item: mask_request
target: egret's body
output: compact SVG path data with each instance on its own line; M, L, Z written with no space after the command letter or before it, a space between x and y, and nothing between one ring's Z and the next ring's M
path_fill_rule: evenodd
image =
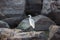
M32 18L30 14L29 16L29 21L30 25L34 30L35 26L35 22Z

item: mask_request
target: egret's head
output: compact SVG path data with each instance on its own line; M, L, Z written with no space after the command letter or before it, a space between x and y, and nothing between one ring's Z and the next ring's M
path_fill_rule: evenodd
M31 15L27 15L30 17L31 19Z
M31 17L31 15L27 15L30 17Z

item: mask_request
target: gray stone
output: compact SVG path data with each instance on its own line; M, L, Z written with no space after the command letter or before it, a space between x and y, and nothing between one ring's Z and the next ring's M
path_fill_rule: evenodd
M51 10L55 12L60 12L60 0L54 0L51 4Z
M53 24L50 28L50 31L48 40L60 40L60 26L54 25Z
M52 0L43 0L43 5L42 9L41 14L45 14L45 15L50 13L51 11L51 7L50 7Z
M40 15L33 17L33 18L35 22L35 29L34 30L38 31L39 29L39 31L42 30L48 30L50 26L50 25L55 24L52 20L47 17L42 15ZM28 18L24 19L17 27L19 29L26 30L24 31L29 31L33 30L33 28L30 26Z
M3 21L7 22L10 26L10 28L14 28L26 17L22 16L24 17L20 16L18 17L14 17L3 19Z
M52 12L49 14L48 13L48 17L49 17L56 22L56 24L60 25L60 5L59 4L60 0L55 0L57 1L52 2L51 7Z
M9 28L10 26L9 27L8 23L5 22L0 20L0 28Z
M49 18L45 16L41 15L40 15L36 17L36 19L39 18L36 22L35 25L36 25L35 30L39 31L37 30L44 30L42 31L46 30L49 30L50 25L52 25L56 23Z
M0 38L4 40L8 40L6 39L11 40L47 40L47 38L45 34L46 33L42 31L36 32L15 32L14 29L12 29L0 28ZM9 31L8 32L8 30L9 30Z
M10 15L8 14L12 15L14 14L17 15L15 14L20 15L24 14L25 6L25 0L0 0L0 12L6 15Z
M47 15L53 12L60 12L60 0L49 0L51 1L47 0L44 0L43 2L43 6L41 14L43 14Z

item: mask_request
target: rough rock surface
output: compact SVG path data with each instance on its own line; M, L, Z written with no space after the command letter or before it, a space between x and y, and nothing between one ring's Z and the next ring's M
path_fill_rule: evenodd
M59 5L60 1L60 0L58 0L53 2L52 1L51 6L52 12L47 15L47 16L56 22L56 24L60 25L60 3Z
M0 0L0 12L8 16L9 14L10 17L13 16L13 14L16 15L23 15L24 14L25 6L25 0ZM10 16L10 15L11 15L12 16Z
M51 5L51 10L55 12L60 12L60 0L56 0L52 2Z
M43 0L43 5L42 9L41 14L45 14L45 15L50 13L51 11L50 5L52 0Z
M36 31L41 30L48 30L50 26L50 25L55 24L52 20L47 17L42 15L40 15L33 17L33 18L35 22L35 29L34 30L38 30ZM30 25L29 22L28 18L25 19L19 24L17 28L20 29L27 31L29 31L33 30L33 29Z
M10 28L14 28L25 18L21 16L17 16L19 17L14 17L3 19L3 21L7 22L10 26Z
M9 28L10 26L9 27L8 23L5 22L0 20L0 28Z
M48 40L45 38L47 38L44 32L43 31L35 32L21 32L17 31L17 32L13 29L9 29L3 28L1 29L0 27L0 39L3 40ZM8 32L8 30L9 30L9 31Z
M47 40L60 40L60 26L52 25L50 28L49 39Z
M49 14L48 13L48 17L52 19L56 24L60 25L60 12L53 12Z

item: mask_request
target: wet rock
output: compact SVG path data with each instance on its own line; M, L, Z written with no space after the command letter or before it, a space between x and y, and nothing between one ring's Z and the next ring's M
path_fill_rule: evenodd
M47 40L60 40L60 26L54 25L53 24L50 28L49 39Z
M21 16L17 16L19 17L14 17L3 19L3 21L7 22L10 26L10 28L14 28L26 17L22 16L24 17Z
M19 15L17 16L22 15L24 14L25 6L25 0L0 0L0 12L6 15L9 17L13 16L14 15ZM8 16L8 15L9 15L10 16Z
M41 18L34 24L36 25L35 30L39 31L40 30L46 31L49 30L50 25L52 25L56 23L49 18L45 16L41 16L37 18Z
M3 28L1 29L0 27L0 38L4 40L6 39L7 40L7 39L10 40L47 40L47 38L44 32L43 31L35 32L19 32L19 33L14 31L13 29L7 29ZM10 31L7 31L8 30ZM6 36L6 37L5 38L5 36Z
M25 16L27 15L24 14L20 15L22 14L8 14L5 16L9 18L14 17Z
M10 26L9 27L8 23L5 22L0 20L0 28L9 28Z
M34 30L38 31L43 30L48 30L50 26L50 25L55 24L52 20L47 17L42 15L40 15L33 17L33 18L35 22L35 29ZM30 26L28 18L24 19L17 27L19 29L26 30L24 31L29 31L33 30L33 28Z

